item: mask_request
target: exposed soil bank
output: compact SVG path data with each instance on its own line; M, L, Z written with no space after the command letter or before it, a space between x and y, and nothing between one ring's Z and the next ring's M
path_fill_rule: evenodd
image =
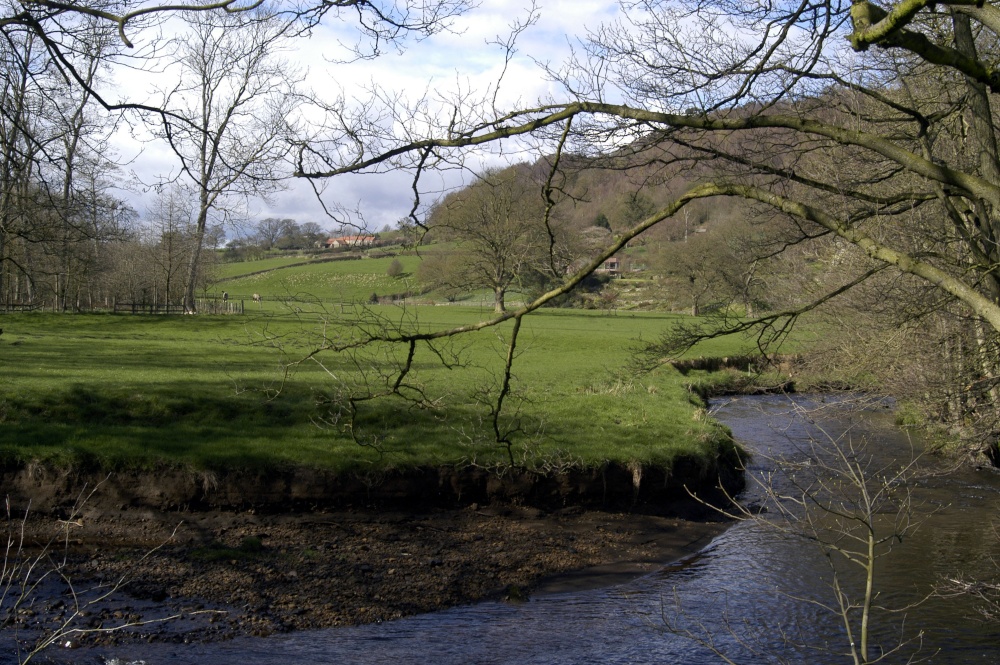
M90 509L108 512L140 508L189 511L220 510L248 510L277 512L357 507L454 508L473 504L510 503L550 510L574 506L602 509L684 513L692 508L686 487L711 500L722 500L716 487L721 483L731 495L742 489L743 475L735 469L739 460L711 462L680 458L670 470L608 464L595 468L576 468L547 472L511 469L497 471L474 467L444 466L364 474L339 474L311 468L274 469L263 471L236 470L222 474L171 468L139 471L87 472L32 465L0 470L3 491L19 506L30 502L34 512L49 513L69 510L80 496L100 487L88 501Z
M31 545L48 541L57 532L69 548L68 576L78 591L97 582L127 581L109 600L87 608L75 625L102 629L174 615L184 618L112 632L72 636L73 645L92 645L144 640L208 640L385 620L487 598L508 597L514 601L538 589L552 591L617 582L697 551L725 527L715 512L689 498L683 488L685 484L718 501L718 470L681 463L671 472L615 467L544 474L523 471L492 474L480 469L443 468L391 474L378 478L337 478L311 469L231 474L225 477L170 471L94 474L38 468L8 469L1 477L15 513L31 502L26 541ZM67 617L73 604L66 588L49 586L15 621L22 639ZM731 493L738 489L743 477L731 471L722 474ZM100 481L99 487L76 512L71 505Z

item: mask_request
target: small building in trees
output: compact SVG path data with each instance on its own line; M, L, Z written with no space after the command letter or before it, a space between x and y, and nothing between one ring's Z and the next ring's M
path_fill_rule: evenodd
M596 268L594 272L598 274L602 274L612 276L619 276L622 272L622 267L621 260L617 257L612 257L603 262L603 263L600 267Z
M351 235L332 238L328 238L324 244L325 248L330 249L358 247L369 247L375 245L376 237L372 235Z

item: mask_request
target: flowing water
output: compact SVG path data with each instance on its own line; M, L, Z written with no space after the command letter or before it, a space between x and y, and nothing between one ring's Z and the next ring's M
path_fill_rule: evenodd
M829 562L813 542L780 533L757 519L736 523L697 555L616 587L539 596L523 603L486 602L381 624L314 631L204 645L149 645L65 657L90 661L211 664L239 662L282 665L290 663L437 663L442 664L719 663L708 643L738 662L846 663L847 638L841 620L822 605L834 602ZM877 583L880 603L901 609L922 599L947 577L998 577L992 556L1000 551L1000 541L993 524L1000 508L1000 477L994 472L970 470L915 479L912 500L920 525L879 562ZM854 442L866 438L877 467L909 459L914 449L907 437L891 428L891 414L877 403L862 411L838 403L816 412L823 400L772 396L734 399L714 412L756 456L749 472L761 478L776 468L772 458L803 459L820 427L835 435L847 431ZM1000 630L976 618L976 604L969 598L934 598L890 616L876 615L875 641L882 650L906 640L905 648L885 661L902 663L913 652L933 663L1000 663ZM792 408L797 404L811 412L807 418ZM842 579L849 589L858 580L848 575ZM895 515L887 513L880 521L884 527ZM750 490L749 503L763 501ZM921 466L932 467L938 462L926 458Z

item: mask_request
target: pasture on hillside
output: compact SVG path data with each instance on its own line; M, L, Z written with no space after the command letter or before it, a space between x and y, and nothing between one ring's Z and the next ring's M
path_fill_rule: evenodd
M221 264L214 269L215 282L206 292L217 296L225 290L232 297L248 301L254 292L264 296L259 311L282 311L282 302L294 302L307 305L317 303L368 303L373 294L381 297L415 291L418 287L414 275L421 259L414 255L401 255L397 257L330 259L335 257L309 258L300 256L277 257L256 261ZM392 278L387 274L390 264L397 259L403 264L403 274Z
M319 353L316 362L295 363L315 349L334 321L345 331L362 330L375 318L401 329L436 329L478 321L483 313L477 308L380 306L348 309L325 316L303 312L253 313L243 316L147 316L32 313L3 315L0 361L5 369L0 395L0 456L19 463L37 460L102 468L151 467L163 463L206 469L305 465L347 471L475 462L486 466L508 462L508 451L494 442L487 400L496 394L510 323L433 346L418 344L409 381L435 406L421 409L394 397L363 404L353 425L359 440L379 446L359 446L345 429L344 397L381 384L405 351L380 348L365 357ZM520 424L510 454L523 466L597 465L607 460L669 466L676 455L715 456L728 437L708 419L686 385L696 377L683 377L669 365L639 377L623 370L638 339L650 340L685 316L641 313L616 315L571 310L543 310L524 319L512 391L504 413ZM742 339L717 340L698 352L707 355L736 355L743 344Z
M213 282L203 293L217 298L226 291L231 299L243 300L246 307L253 306L258 312L315 311L347 304L370 303L373 295L381 299L397 300L405 295L407 300L415 303L460 304L492 308L494 294L487 289L470 289L458 295L437 290L424 291L428 287L417 280L416 273L423 258L420 254L401 254L377 258L330 255L297 255L270 257L266 259L219 264L212 269ZM508 293L508 305L512 307L525 299L514 287ZM400 261L403 271L397 278L388 276L389 267L395 259ZM251 304L251 297L256 292L264 299L258 304Z

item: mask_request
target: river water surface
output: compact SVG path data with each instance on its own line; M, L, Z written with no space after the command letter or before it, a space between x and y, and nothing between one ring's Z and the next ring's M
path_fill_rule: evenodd
M709 643L737 662L847 663L843 623L821 605L832 603L830 564L815 544L752 520L736 523L700 553L617 587L539 596L523 603L486 602L381 624L314 631L204 645L133 645L118 652L86 653L89 663L101 658L122 662L214 664L238 662L283 665L290 663L432 663L447 664L706 663L723 662L704 644ZM997 578L992 556L1000 552L992 521L1000 514L1000 477L995 472L967 469L952 474L923 477L914 482L913 501L920 525L879 562L877 583L880 602L900 609L918 601L948 577ZM906 436L891 427L891 414L880 404L862 410L803 397L768 396L737 399L718 405L714 412L755 455L751 473L764 476L776 468L770 456L803 459L818 425L835 436L848 429L853 439L867 438L877 466L909 459L914 447ZM875 640L883 650L908 639L906 647L885 662L904 662L913 651L931 663L1000 663L1000 633L992 624L978 620L972 599L935 597L894 615L876 616ZM938 462L928 457L921 466L933 468ZM750 490L749 503L762 500ZM847 587L858 580L844 578Z

